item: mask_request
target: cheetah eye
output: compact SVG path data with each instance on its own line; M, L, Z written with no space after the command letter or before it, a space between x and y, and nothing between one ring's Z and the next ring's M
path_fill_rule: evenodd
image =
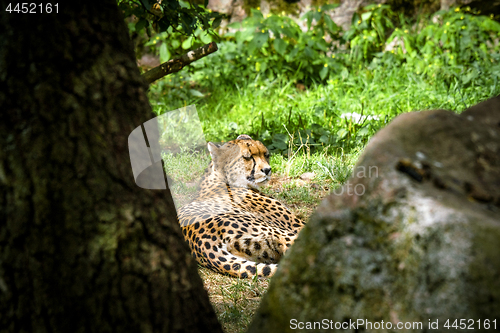
M269 152L266 152L264 155L264 156L267 160L270 156Z
M252 156L251 155L247 156L243 155L243 158L246 160L251 160Z

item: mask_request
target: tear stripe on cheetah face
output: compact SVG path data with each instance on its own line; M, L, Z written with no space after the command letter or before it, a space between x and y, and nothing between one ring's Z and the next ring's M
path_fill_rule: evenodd
M267 150L260 142L251 140L249 136L240 136L238 140L231 141L220 147L208 144L213 159L202 180L197 197L178 211L178 216L184 236L189 245L193 255L201 265L220 273L242 278L255 276L264 277L271 277L277 269L276 264L294 242L304 224L280 202L257 191L247 178L256 167L261 169L269 167ZM247 150L256 154L246 158L243 155ZM261 172L269 178L271 169ZM243 161L253 161L247 164Z

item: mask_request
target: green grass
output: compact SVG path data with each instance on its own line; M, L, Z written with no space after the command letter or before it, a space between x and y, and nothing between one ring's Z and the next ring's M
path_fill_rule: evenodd
M215 273L205 268L199 267L199 272L204 282L205 288L208 292L211 303L225 332L230 333L241 333L245 332L252 319L253 316L258 307L261 298L267 290L269 280L261 280L239 279Z
M210 162L210 155L205 151L182 150L182 151L176 154L170 153L163 153L163 159L166 173L169 178L169 184L171 193L177 208L183 205L193 199L197 191L197 188L202 175Z
M500 94L500 87L497 83L500 67L496 66L484 69L480 86L474 83L462 84L460 77L452 76L447 81L430 80L427 76L406 71L404 67L385 68L381 65L373 69L365 68L353 73L338 73L337 77L328 81L326 85L312 85L304 91L297 88L298 84L278 78L272 81L257 79L246 82L243 86L229 85L219 85L208 88L198 82L192 83L200 85L199 89L205 93L205 97L190 97L188 93L185 99L176 98L174 92L179 93L185 89L167 82L151 90L151 97L157 104L152 107L158 114L180 107L179 103L188 104L195 103L204 130L205 138L209 141L228 141L243 133L248 134L268 145L273 144L276 134L293 135L297 138L297 131L305 131L312 128L313 124L318 124L322 131L327 131L328 142L318 142L321 134L313 133L315 144L310 146L312 150L328 148L331 153L343 148L346 152L362 148L373 134L399 114L415 110L438 109L446 109L460 112L485 99ZM367 120L362 125L341 115L349 113L357 113L366 116L375 116L379 119ZM445 69L436 69L436 75L442 76Z
M308 147L304 147L299 150L297 147L291 147L297 149L291 150L289 158L279 154L272 154L270 162L274 173L288 177L296 178L306 172L314 172L317 176L313 179L318 182L329 180L338 185L342 184L349 176L352 167L355 163L360 152L360 150L353 151L345 155L342 149L338 149L336 154L330 154L325 151L307 154Z

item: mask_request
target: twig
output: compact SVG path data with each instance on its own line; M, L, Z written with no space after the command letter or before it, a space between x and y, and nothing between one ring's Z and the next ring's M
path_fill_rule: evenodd
M218 50L217 44L214 41L197 49L188 52L180 57L172 59L142 74L143 78L150 84L155 81L165 76L179 71L187 65L194 61L198 60Z

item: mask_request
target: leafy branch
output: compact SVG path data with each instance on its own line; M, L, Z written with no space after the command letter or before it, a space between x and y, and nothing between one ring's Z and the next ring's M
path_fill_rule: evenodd
M193 62L214 52L218 50L217 44L214 42L212 42L194 50L188 52L179 57L170 60L146 72L142 75L146 80L149 84L165 76L173 73L178 72L183 68Z

